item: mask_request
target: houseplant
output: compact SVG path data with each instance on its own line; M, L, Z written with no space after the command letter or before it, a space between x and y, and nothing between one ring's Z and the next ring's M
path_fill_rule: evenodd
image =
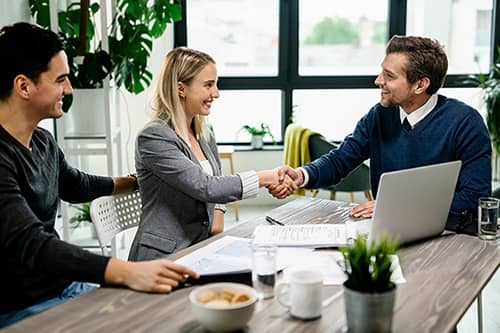
M76 214L69 219L69 223L72 228L75 229L79 227L83 223L92 223L90 212L90 202L86 202L88 203L84 203L77 205L69 205L76 210ZM91 229L92 235L91 233L92 238L96 238L96 235L95 228L92 224Z
M342 267L348 279L344 282L344 294L346 313L346 318L349 332L390 332L391 330L396 285L391 281L392 263L391 255L396 253L399 244L385 235L377 242L368 243L365 237L359 235L351 246L340 248L344 259Z
M490 134L494 150L498 155L500 152L500 46L497 46L497 54L499 55L496 61L491 68L489 74L485 74L481 73L470 77L467 81L482 89L482 98L486 108L487 114L487 124Z
M110 74L118 87L123 85L129 92L138 94L151 84L152 74L147 67L147 62L152 50L152 41L162 35L168 23L177 21L181 19L181 9L180 0L157 0L151 5L149 0L114 0L115 11L108 29L109 54L102 49L102 42L98 35L95 23L95 18L100 8L98 3L87 0L72 1L66 9L58 11L59 33L64 41L71 72L70 79L74 88L96 88L103 87L103 80ZM49 27L49 0L29 0L31 15L36 19L36 23L44 27Z
M252 136L251 141L252 148L257 149L262 149L263 147L263 139L265 135L269 135L275 144L275 140L270 128L266 123L262 123L261 122L260 127L256 127L248 125L244 125L241 129L244 130Z

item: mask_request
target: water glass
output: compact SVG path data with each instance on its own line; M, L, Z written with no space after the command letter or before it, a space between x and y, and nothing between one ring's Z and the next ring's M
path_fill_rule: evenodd
M276 268L277 246L252 243L252 283L257 292L258 298L263 299L273 297L274 293L274 287L276 279Z
M497 238L498 226L498 216L499 200L495 198L489 197L479 198L478 209L478 235L480 239L487 240L494 240Z

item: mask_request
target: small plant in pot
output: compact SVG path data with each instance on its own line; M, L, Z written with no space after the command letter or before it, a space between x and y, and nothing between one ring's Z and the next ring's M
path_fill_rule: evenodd
M390 332L391 330L396 287L395 283L391 281L392 269L392 260L391 255L395 254L398 248L397 242L385 235L377 242L368 243L365 237L359 236L351 246L340 248L344 261L342 267L348 279L344 282L344 294L347 325L350 332Z
M491 66L489 74L479 74L470 76L466 83L470 83L482 89L482 97L487 113L487 124L492 140L493 147L497 153L500 153L500 46L497 46L497 52L499 55L495 62Z
M77 205L69 205L77 211L76 215L72 216L69 220L69 222L70 226L74 229L78 228L82 223L92 223L90 212L90 202L86 202L88 203L84 203ZM91 229L91 233L92 231L91 237L93 238L97 238L95 230L95 228L92 224Z
M275 140L270 128L266 123L262 123L261 122L260 127L256 127L248 125L245 125L241 128L246 131L252 136L251 141L252 148L257 149L262 149L263 147L263 140L266 135L269 135L275 144Z

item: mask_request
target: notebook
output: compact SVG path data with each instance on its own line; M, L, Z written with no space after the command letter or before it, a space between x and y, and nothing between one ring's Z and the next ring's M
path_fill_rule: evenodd
M385 173L380 178L373 218L356 222L348 221L344 224L319 224L258 226L254 233L255 242L273 244L280 246L320 247L345 245L360 233L369 235L369 239L378 240L384 232L397 239L402 244L438 235L444 231L461 165L460 161L437 164Z

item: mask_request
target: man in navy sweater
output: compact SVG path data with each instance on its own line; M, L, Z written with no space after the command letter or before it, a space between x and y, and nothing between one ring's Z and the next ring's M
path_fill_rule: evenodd
M62 43L55 33L27 23L19 23L0 29L0 119L0 268L0 328L61 303L66 300L91 290L93 286L83 282L123 285L135 290L168 293L188 276L198 277L191 270L165 259L141 262L127 262L94 254L60 240L54 228L58 198L71 202L89 201L99 196L108 195L132 190L137 184L133 177L100 177L87 174L69 166L51 134L36 125L45 118L58 118L62 116L63 95L71 93L72 88L68 79L69 69Z
M443 85L448 65L447 57L440 44L436 41L428 38L408 36L395 36L388 42L381 72L374 82L381 90L381 101L372 108L358 123L353 133L347 136L339 148L328 153L301 168L293 169L287 166L282 167L282 174L286 173L300 186L313 189L335 184L366 159L370 159L372 193L376 194L381 173L397 170L456 160L462 160L462 167L451 206L451 213L461 217L476 211L478 197L490 195L491 189L491 147L489 134L482 118L476 110L460 101L437 94L438 89ZM373 215L374 200L359 205L352 209L351 216L368 218ZM281 188L274 186L269 189L271 193L278 192Z

